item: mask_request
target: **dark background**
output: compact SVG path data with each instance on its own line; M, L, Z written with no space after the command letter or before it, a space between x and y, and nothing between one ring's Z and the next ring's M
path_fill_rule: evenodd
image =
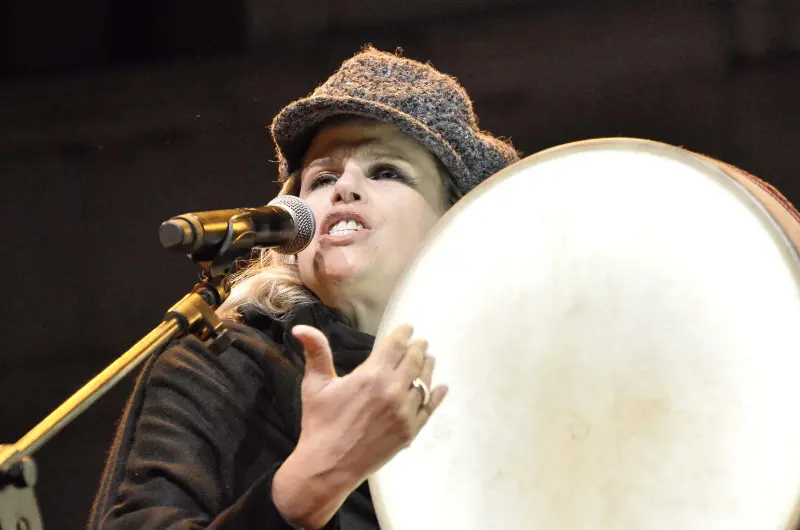
M163 311L192 287L198 272L185 258L160 250L156 229L162 220L185 211L265 204L276 193L274 155L266 127L280 107L309 92L366 42L388 50L401 46L407 56L427 61L458 77L472 95L484 128L510 138L525 154L570 141L612 135L647 137L688 147L739 165L779 187L796 204L800 198L798 143L800 137L800 3L795 0L584 2L528 2L517 0L413 0L377 2L350 0L137 0L7 0L0 5L0 227L4 293L0 361L0 443L16 440L76 389L157 324ZM130 377L37 453L41 476L37 490L47 529L82 528L119 412L132 383Z

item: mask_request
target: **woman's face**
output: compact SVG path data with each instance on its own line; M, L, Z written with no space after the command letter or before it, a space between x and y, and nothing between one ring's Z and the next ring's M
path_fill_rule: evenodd
M339 123L324 127L317 135L307 151L300 177L300 196L311 206L316 218L317 230L309 246L297 256L301 279L324 303L336 307L338 299L355 291L368 296L388 296L402 273L416 254L423 239L446 209L446 199L439 168L433 155L413 139L389 124L359 120Z

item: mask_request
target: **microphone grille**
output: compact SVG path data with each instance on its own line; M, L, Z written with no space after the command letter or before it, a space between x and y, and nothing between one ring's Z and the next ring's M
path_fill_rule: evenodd
M284 254L297 254L307 247L313 238L316 230L316 222L313 212L308 204L297 196L289 195L281 195L270 201L269 206L279 206L290 212L294 218L297 229L296 237L290 242L285 245L274 248L275 251Z

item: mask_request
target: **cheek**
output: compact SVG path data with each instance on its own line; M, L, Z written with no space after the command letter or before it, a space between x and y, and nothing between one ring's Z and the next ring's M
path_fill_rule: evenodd
M391 236L399 246L406 248L418 246L431 230L440 218L440 214L420 195L415 194L395 203L391 209L391 217L386 219L391 225Z
M316 225L314 237L308 247L298 255L298 259L302 254L308 254L309 250L316 247L320 234L319 228L325 216L331 208L329 193L325 193L325 189L323 188L301 197L309 206L313 213Z
M314 214L317 225L318 226L324 216L330 208L330 200L329 193L325 193L326 188L321 188L308 194L301 194L300 198L304 200L310 207Z

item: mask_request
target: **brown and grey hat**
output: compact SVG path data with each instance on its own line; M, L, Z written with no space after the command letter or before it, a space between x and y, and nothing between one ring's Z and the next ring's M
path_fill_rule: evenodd
M278 154L281 182L300 167L304 154L321 124L329 118L348 115L373 119L394 125L431 151L448 171L459 194L465 194L490 176L519 159L518 154L509 141L494 137L480 130L468 94L455 78L438 71L429 65L369 47L343 63L339 70L309 96L293 102L280 111L272 123L271 130Z

